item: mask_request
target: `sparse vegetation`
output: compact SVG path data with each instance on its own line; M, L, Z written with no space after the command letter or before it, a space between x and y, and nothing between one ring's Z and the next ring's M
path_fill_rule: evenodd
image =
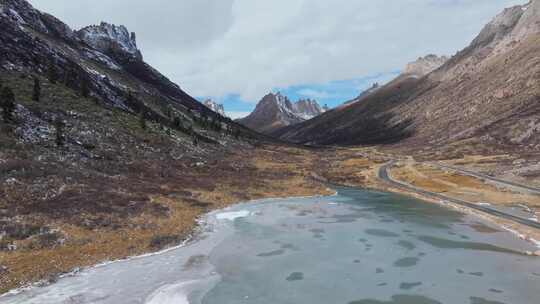
M0 105L2 109L2 115L3 119L6 123L12 121L13 117L13 112L15 109L15 95L12 89L8 86L0 88Z
M83 75L81 77L81 83L80 85L81 89L81 93L82 97L87 98L90 96L90 84L87 78Z
M51 84L56 84L59 78L59 76L58 71L54 62L53 61L49 61L49 63L47 67L47 75L48 79Z
M147 128L147 126L145 114L146 113L142 112L139 115L139 123L142 130L146 130Z
M40 101L41 93L41 87L40 80L38 77L34 77L34 81L33 90L32 100L39 102Z
M56 133L55 138L56 145L59 147L63 147L65 142L64 134L64 130L65 124L63 120L59 117L56 117L55 122L54 120L55 129Z
M1 291L18 286L23 282L34 281L78 266L89 265L105 259L113 259L157 249L183 240L191 231L198 216L207 210L223 207L241 200L282 195L286 193L302 195L325 192L325 187L312 181L304 172L286 173L274 168L260 167L256 158L267 158L271 155L239 142L229 149L207 142L200 133L216 136L212 129L204 130L190 119L198 114L172 111L170 120L160 120L154 116L147 116L153 125L163 125L164 130L141 131L139 114L108 107L84 97L75 89L41 78L41 94L39 103L32 101L34 78L18 73L2 73L0 79L4 86L12 89L22 110L16 114L23 131L30 117L39 124L24 132L39 144L27 144L15 134L0 132L0 158L7 161L0 164L0 172L3 178L0 188L0 212L8 218L9 226L16 218L21 227L33 227L31 231L16 238L3 239L0 259L9 272L0 278ZM284 154L273 161L294 163L295 169L300 159L279 151ZM62 152L56 149L57 144L62 147ZM9 178L14 184L5 183ZM41 157L48 162L38 161ZM242 155L232 153L242 151Z

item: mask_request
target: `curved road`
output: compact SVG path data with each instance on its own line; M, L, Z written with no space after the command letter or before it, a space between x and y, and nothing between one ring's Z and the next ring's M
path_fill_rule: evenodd
M426 196L450 202L462 206L484 212L485 213L507 219L534 228L540 229L540 223L525 218L490 208L486 206L480 205L459 199L450 197L437 193L424 190L413 186L409 184L392 179L388 173L388 169L395 165L397 161L393 160L381 167L378 172L379 178L395 187Z
M486 180L488 180L505 185L518 188L524 189L528 191L540 194L540 188L538 188L509 181L504 180L497 178L492 177L488 175L456 167L435 162L431 162L430 164L444 169L448 169L459 172L463 174L475 177Z

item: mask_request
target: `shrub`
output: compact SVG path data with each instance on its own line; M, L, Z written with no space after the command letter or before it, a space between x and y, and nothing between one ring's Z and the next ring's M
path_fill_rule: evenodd
M38 77L34 77L34 81L33 90L32 100L39 102L40 100L41 92L41 88L40 81Z
M0 94L0 105L3 111L3 118L5 122L11 121L12 120L13 112L15 109L15 96L11 88L7 87L5 87L1 89Z
M59 117L57 117L54 122L56 130L56 142L57 146L61 147L64 146L65 141L64 134L64 128L65 124L61 118Z

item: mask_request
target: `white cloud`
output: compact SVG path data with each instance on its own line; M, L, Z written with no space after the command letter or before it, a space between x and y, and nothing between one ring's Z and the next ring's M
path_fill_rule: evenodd
M333 95L327 92L313 89L306 88L308 89L302 89L297 91L298 94L306 97L318 99L322 99L331 98Z
M145 59L194 96L221 96L238 93L242 99L255 102L272 88L311 83L323 83L335 80L350 79L394 71L401 68L408 62L428 53L451 54L467 45L486 23L504 7L525 3L526 0L343 0L157 0L153 1L143 0L31 0L32 3L77 27L103 20L123 24L136 33Z

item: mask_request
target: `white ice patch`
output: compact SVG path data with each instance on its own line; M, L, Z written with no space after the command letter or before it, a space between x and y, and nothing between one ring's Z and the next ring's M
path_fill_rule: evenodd
M188 291L189 286L197 282L195 281L187 281L189 282L178 283L180 284L167 285L160 288L150 295L145 302L147 304L189 304L188 296L189 290Z
M523 240L528 241L533 244L538 248L540 249L540 241L537 240L526 236L527 235L522 234L517 231L506 226L502 226L503 229L511 233L512 233L518 237Z
M250 216L250 211L244 210L240 210L242 211L230 212L225 212L217 214L216 217L219 220L229 220L233 221L238 218L241 218Z

